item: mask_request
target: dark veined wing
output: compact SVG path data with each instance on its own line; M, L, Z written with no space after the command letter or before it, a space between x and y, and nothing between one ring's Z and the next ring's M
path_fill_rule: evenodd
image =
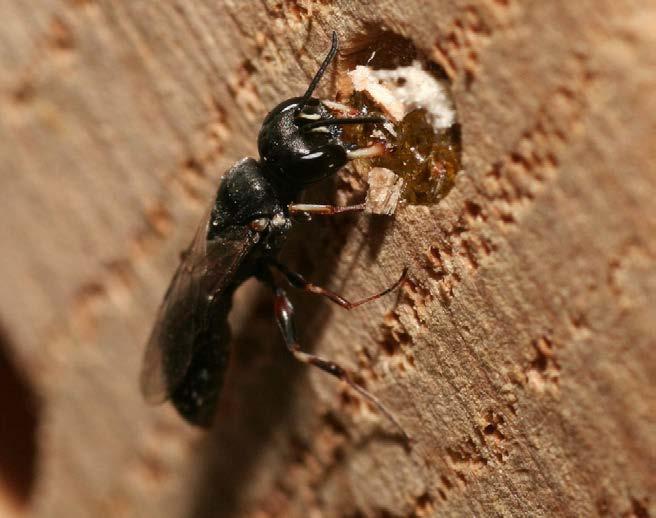
M219 297L221 292L235 280L235 273L257 240L246 227L235 228L210 241L206 239L211 212L208 212L199 227L193 241L182 259L167 291L158 312L157 319L147 344L140 376L140 386L146 401L153 404L164 402L180 384L190 366L195 350L197 338L208 326L212 308L212 299Z

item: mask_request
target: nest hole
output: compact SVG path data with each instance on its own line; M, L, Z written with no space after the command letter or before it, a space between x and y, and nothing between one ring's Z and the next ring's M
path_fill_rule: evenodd
M393 121L393 128L385 138L387 152L382 156L367 160L369 167L383 167L391 170L404 179L402 198L409 204L432 205L445 197L453 187L456 175L461 171L461 131L455 103L451 91L450 79L444 69L418 49L411 40L384 28L371 25L350 40L342 51L340 65L343 71L353 76L356 67L367 67L365 72L375 78L386 77L379 82L390 90L401 99L406 113ZM339 83L338 100L356 109L363 114L384 113L390 121L390 104L385 105L368 90L354 90L355 79ZM346 128L349 140L361 147L372 145L382 132L372 133L370 128L359 126ZM430 95L430 88L435 88L435 95Z

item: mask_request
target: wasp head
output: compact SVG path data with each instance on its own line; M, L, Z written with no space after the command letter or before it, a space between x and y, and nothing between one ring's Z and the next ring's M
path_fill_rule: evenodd
M348 161L347 145L341 140L342 131L341 126L348 124L379 123L385 120L379 117L363 117L335 118L321 101L312 95L319 81L337 52L338 45L336 33L333 32L331 49L302 97L294 97L283 102L277 106L268 114L263 123L258 138L258 147L261 161L265 172L292 191L299 190L309 184L333 174Z
M316 98L307 99L296 97L283 102L273 109L264 120L258 139L258 145L260 157L266 170L283 182L299 188L330 175L345 164L347 160L347 153L345 145L340 139L341 129L339 125L331 124L331 115L323 104Z

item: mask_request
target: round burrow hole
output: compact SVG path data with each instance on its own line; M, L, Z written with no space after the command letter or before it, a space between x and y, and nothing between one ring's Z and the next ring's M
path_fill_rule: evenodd
M341 52L340 68L344 73L338 83L337 102L352 110L351 115L383 115L389 122L373 130L370 125L345 127L346 139L361 148L371 148L376 145L384 145L385 151L377 156L363 158L362 171L378 166L390 170L404 180L400 198L410 204L432 205L445 197L454 185L455 178L461 169L461 133L449 79L443 68L429 59L408 39L384 28L371 26L345 44Z
M20 509L27 506L31 497L36 476L37 460L37 432L39 417L39 402L27 379L16 365L12 356L8 337L4 329L0 328L0 483L2 487L1 497L6 500L6 504Z

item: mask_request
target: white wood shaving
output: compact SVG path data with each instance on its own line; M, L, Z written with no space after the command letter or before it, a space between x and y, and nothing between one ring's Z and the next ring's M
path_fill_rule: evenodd
M389 70L375 70L366 66L358 66L353 70L349 72L355 90L365 92L397 122L401 121L406 114L415 109L424 108L428 114L434 129L438 132L452 126L456 121L455 112L448 93L444 85L432 75L423 69L419 61L414 61L412 65Z
M382 167L375 167L369 172L368 181L369 186L366 201L366 211L373 214L388 215L393 215L401 198L401 194L404 183L403 179L390 170Z

